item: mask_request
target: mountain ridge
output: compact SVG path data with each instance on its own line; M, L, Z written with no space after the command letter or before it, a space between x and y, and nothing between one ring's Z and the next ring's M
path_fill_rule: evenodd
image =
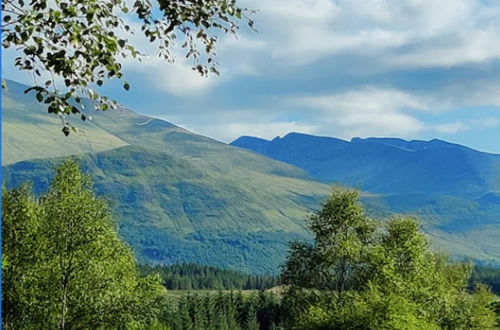
M469 197L477 196L486 191L492 191L500 189L500 155L485 153L463 146L436 139L428 141L395 139L391 138L370 138L366 139L354 138L350 142L335 138L323 137L297 133L290 133L281 138L270 141L251 137L240 137L230 144L256 152L271 158L297 166L316 176L333 181L337 181L369 191L384 193L435 192L458 194L465 194Z

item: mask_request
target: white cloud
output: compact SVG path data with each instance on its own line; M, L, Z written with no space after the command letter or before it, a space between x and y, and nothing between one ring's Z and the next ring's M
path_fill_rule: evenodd
M353 90L335 94L319 96L310 96L290 99L291 103L320 111L321 113L317 115L318 119L323 121L325 130L332 126L339 127L338 136L359 136L363 137L372 136L413 136L424 129L424 123L404 111L411 110L427 110L429 105L423 102L413 95L394 89L386 89L369 87L358 90Z
M151 83L154 88L159 91L178 96L189 96L201 94L209 90L217 84L218 80L216 77L203 77L197 72L192 70L193 62L187 60L184 54L185 50L173 43L170 50L173 57L174 62L168 62L163 58L158 57L156 53L157 44L151 43L143 35L140 24L126 20L126 22L134 33L132 34L121 32L123 38L128 38L138 51L147 56L140 61L136 59L129 57L123 61L124 71L138 74L143 79Z
M135 66L128 67L129 70L134 71L139 71L145 75L145 79L149 80L156 89L173 95L182 96L187 96L195 94L199 94L207 91L216 84L216 80L212 77L201 77L199 73L192 70L191 66L179 59L173 63L166 63L163 59L155 58L143 61L144 64Z
M354 90L349 90L345 92L323 96L304 97L292 99L292 101L302 105L314 107L329 111L342 112L347 113L353 111L359 111L365 113L370 113L389 112L396 111L402 108L419 109L423 110L428 109L429 105L423 102L417 97L408 93L395 89L388 88L368 87Z
M271 139L277 136L282 136L290 132L299 132L309 134L314 134L318 131L316 126L291 121L289 122L267 122L257 123L239 122L225 123L217 125L188 125L187 128L202 134L210 136L220 141L226 142L230 142L243 135L260 137L266 139Z
M486 128L492 128L497 127L500 125L500 121L498 118L492 117L486 117L488 118L477 119L472 121L472 124L475 126Z
M469 107L473 109L478 106L489 105L499 106L497 93L481 94L483 90L500 91L500 86L486 86L479 84L470 84L468 90L451 88L437 91L416 93L392 88L366 87L338 93L291 98L288 102L299 107L303 107L312 111L308 113L314 122L321 123L315 130L324 134L328 134L346 138L357 136L365 137L374 136L394 136L411 138L427 132L433 134L437 133L450 134L476 129L497 127L500 123L498 117L490 117L468 120L460 120L438 124L434 124L420 120L418 114L432 115L436 116L455 107Z
M260 40L258 48L246 49L241 45L235 45L236 49L242 47L241 53L254 52L253 58L245 54L244 58L254 66L260 66L256 59L269 55L277 66L305 65L322 58L342 54L353 54L369 58L380 66L380 69L391 70L399 68L444 67L480 62L500 58L500 4L488 4L479 0L460 0L446 1L424 0L281 0L248 0L243 2L247 7L260 9L255 18L261 34L248 34L245 44L251 40Z
M459 132L471 130L475 129L488 128L494 128L499 126L500 122L499 118L491 117L486 117L488 118L483 118L466 121L457 121L448 123L438 124L433 127L433 130L439 133L450 134L455 134Z
M453 122L449 123L439 124L434 127L435 131L440 132L438 133L452 134L460 132L468 129L468 127L465 123L457 121L458 122Z

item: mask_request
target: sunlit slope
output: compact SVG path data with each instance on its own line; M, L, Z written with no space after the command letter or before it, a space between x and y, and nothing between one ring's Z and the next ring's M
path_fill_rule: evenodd
M132 145L138 145L165 152L171 155L191 161L193 165L202 168L215 170L227 175L233 175L245 179L249 172L256 173L262 173L307 179L312 178L307 172L294 166L265 157L243 149L234 147L191 132L163 120L142 115L126 109L119 110L121 111L100 113L94 117L94 123L105 130Z
M307 237L304 227L308 212L317 207L328 191L328 187L316 182L269 174L248 173L248 180L240 180L209 169L203 170L187 161L162 152L138 146L128 146L109 151L80 157L84 169L93 176L98 193L111 201L120 221L120 233L134 249L141 261L152 263L198 262L255 272L273 272L283 260L289 239ZM49 159L15 163L4 168L4 180L11 186L16 186L25 181L32 181L37 191L45 191L52 176L52 167L62 159Z
M53 157L108 150L127 145L127 143L90 122L77 122L81 132L71 134L67 139L61 132L62 125L61 121L57 116L49 115L45 106L37 102L32 94L24 95L25 86L12 81L7 81L7 86L2 95L2 165L9 164L29 159Z
M76 155L84 165L84 169L92 175L99 194L110 200L120 222L120 234L133 247L140 261L154 263L192 262L204 263L256 272L274 272L283 260L289 239L306 237L305 221L311 208L317 208L321 200L328 194L329 186L316 181L305 171L285 163L280 162L194 134L165 121L137 114L127 109L103 113L92 111L90 102L86 104L87 115L92 115L92 122L74 122L86 135L71 134L69 139L63 137L60 124L29 97L21 93L26 87L11 83L4 106L8 113L7 122L18 124L19 130L4 125L4 133L12 139L3 147L8 160L4 165L4 181L9 188L30 180L38 192L46 189L52 176L52 167L64 158L52 156ZM37 130L43 138L36 138ZM9 103L8 98L17 101Z

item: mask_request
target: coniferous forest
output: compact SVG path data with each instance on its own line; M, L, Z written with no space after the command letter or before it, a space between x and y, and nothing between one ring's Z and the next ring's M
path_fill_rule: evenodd
M313 241L291 242L288 257L278 277L246 274L202 265L186 264L167 266L138 265L130 248L121 241L117 233L117 222L105 199L94 195L90 178L80 170L76 162L70 159L57 168L55 177L47 193L41 196L33 195L28 184L3 193L2 321L5 329L33 329L43 324L50 329L289 329L494 329L498 309L492 289L498 292L498 270L449 262L445 256L432 252L417 220L407 216L394 216L383 221L372 220L362 208L357 191L335 188L320 210L310 217L308 224L314 236Z
M216 267L196 264L176 264L171 266L155 265L157 266L143 265L139 266L140 272L143 276L156 274L160 275L163 286L167 289L172 290L201 290L205 289L214 290L263 290L272 288L278 285L279 281L277 276L265 275L252 275L244 273L238 271L221 269Z

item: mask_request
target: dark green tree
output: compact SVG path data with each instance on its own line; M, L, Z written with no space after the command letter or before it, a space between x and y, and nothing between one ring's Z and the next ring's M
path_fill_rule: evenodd
M131 250L119 239L113 219L106 201L94 195L88 177L80 171L78 165L71 159L60 166L47 194L39 199L33 197L27 188L23 187L3 194L3 248L6 258L3 281L3 324L4 328L27 329L36 328L41 324L48 328L70 329L83 328L117 328L146 326L154 321L157 313L156 303L162 290L158 277L140 278Z
M175 60L171 50L174 43L181 45L187 57L193 59L193 69L206 76L209 72L219 73L215 56L215 45L220 33L236 33L239 21L243 20L253 28L253 22L248 16L249 10L239 7L234 0L136 0L131 2L123 0L31 0L4 0L2 4L2 45L4 49L15 48L19 54L14 63L18 69L33 74L33 84L27 91L34 91L37 100L48 104L48 112L62 116L77 113L84 121L86 116L82 109L82 98L87 97L96 102L92 105L101 110L118 107L116 103L97 93L96 88L111 78L123 79L122 62L127 56L142 59L146 56L138 51L135 44L128 39L134 32L136 37L141 36L156 48L155 55L169 62ZM69 135L71 125L64 120L63 132ZM65 82L63 87L57 85L56 77ZM123 88L129 90L129 82L123 81Z
M253 306L254 305L250 305L248 310L247 312L247 316L244 329L249 330L259 330L260 328L259 323L257 317L257 313Z

